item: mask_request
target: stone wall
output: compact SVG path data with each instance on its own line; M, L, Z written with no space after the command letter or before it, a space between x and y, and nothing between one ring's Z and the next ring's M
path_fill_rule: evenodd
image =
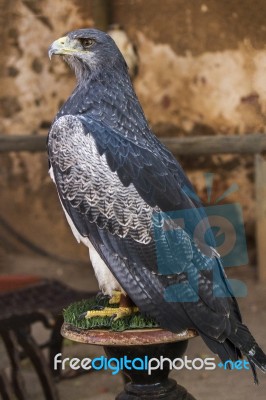
M122 24L138 48L139 60L139 73L135 81L135 87L149 121L161 134L198 135L214 135L218 133L241 135L265 131L266 89L266 52L265 48L266 28L266 2L259 0L254 4L248 0L217 1L171 0L158 1L154 0L115 0L111 2L110 21ZM94 25L91 1L14 0L2 2L2 35L3 41L0 63L0 100L1 134L45 134L58 108L70 93L74 85L74 76L59 58L50 62L47 55L47 48L52 41L70 30ZM66 257L86 259L86 251L75 243L63 217L55 190L47 174L47 154L13 154L1 155L0 168L1 209L0 216L7 225L0 224L1 247L13 251L28 251L29 246L20 240L19 235L49 252ZM254 238L254 186L253 159L249 156L228 156L201 157L190 159L181 157L181 161L201 196L206 199L204 172L216 173L212 202L233 183L239 184L239 191L225 201L238 201L242 204L251 248Z

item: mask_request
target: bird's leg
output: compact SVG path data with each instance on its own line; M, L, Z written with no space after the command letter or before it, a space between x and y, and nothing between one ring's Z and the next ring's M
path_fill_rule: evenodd
M117 290L113 290L112 292L112 296L109 301L109 304L120 304L120 303L122 296L122 292Z
M110 298L109 303L112 306L110 307L107 306L101 309L95 308L84 313L79 317L88 319L95 317L110 317L115 320L131 315L139 311L138 307L136 307L132 301L128 296L123 294L119 291L113 291L112 297ZM119 307L113 307L114 304L119 304Z

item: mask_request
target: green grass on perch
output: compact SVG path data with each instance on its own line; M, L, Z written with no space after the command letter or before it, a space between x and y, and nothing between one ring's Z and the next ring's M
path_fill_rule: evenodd
M115 331L121 331L133 329L156 328L160 327L153 318L141 315L138 311L130 316L124 317L115 321L110 317L95 317L88 319L83 318L79 320L79 316L83 313L94 308L95 306L100 305L106 307L110 307L114 308L119 306L119 304L114 304L110 305L108 302L108 298L100 300L96 298L93 298L84 300L71 304L68 308L64 310L63 314L65 323L68 323L78 328L85 329L103 329Z

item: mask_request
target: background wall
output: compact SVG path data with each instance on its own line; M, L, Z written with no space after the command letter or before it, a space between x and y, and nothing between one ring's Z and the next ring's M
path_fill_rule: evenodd
M150 123L160 135L214 135L218 133L242 135L265 131L266 91L266 3L262 0L257 0L255 5L249 0L210 0L206 1L180 0L115 0L111 2L110 22L122 24L137 47L139 56L139 73L134 82L136 90ZM66 1L1 0L1 23L0 88L0 135L20 134L37 135L46 133L58 109L71 92L75 82L73 74L58 57L49 62L47 49L52 41L71 30L95 25L94 2L87 0ZM0 252L3 256L8 252L37 252L41 250L62 257L83 260L87 260L87 250L76 244L64 219L54 187L47 174L47 154L10 153L0 156ZM200 157L191 159L181 157L181 162L203 199L207 200L203 172L216 173L212 202L233 183L239 184L239 191L225 201L239 201L243 207L251 257L253 261L254 239L254 187L253 158L249 156L227 156Z

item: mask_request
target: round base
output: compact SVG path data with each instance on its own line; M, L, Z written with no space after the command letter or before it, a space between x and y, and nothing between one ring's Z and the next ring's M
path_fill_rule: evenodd
M108 330L101 330L97 329L93 330L83 329L78 328L70 324L64 323L61 329L62 336L73 341L89 344L107 346L126 346L143 345L167 343L188 340L198 335L194 330L188 330L178 333L173 333L169 331L157 328L154 329L128 330L121 332L116 332Z

